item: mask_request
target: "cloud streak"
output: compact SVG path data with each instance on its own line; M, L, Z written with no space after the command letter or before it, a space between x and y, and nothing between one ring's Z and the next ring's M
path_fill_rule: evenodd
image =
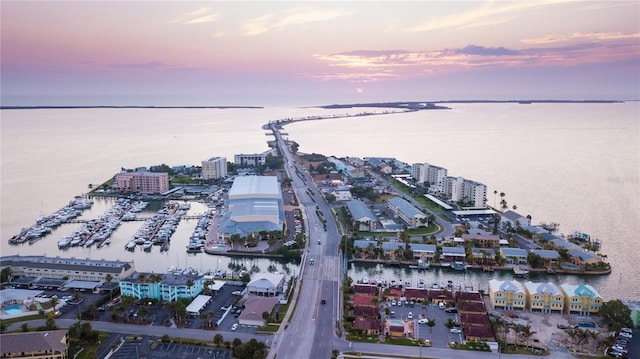
M543 48L532 48L516 50L503 47L486 47L475 45L470 45L463 48L428 51L411 51L405 50L373 51L361 50L324 55L316 54L315 58L338 70L331 74L319 74L314 77L330 80L340 79L361 82L382 81L393 78L406 78L471 70L481 68L569 67L590 64L603 64L629 61L637 58L640 48L635 36L595 36L595 38L614 40L622 38L633 41L619 42L590 42ZM582 39L592 39L592 36L586 36Z
M531 45L534 44L545 44L565 42L578 40L599 41L617 40L640 39L640 33L631 33L611 32L607 33L599 32L593 32L587 33L581 32L578 32L567 35L549 35L544 37L529 39L525 39L520 42Z
M170 23L191 24L198 24L212 22L217 21L218 15L211 12L211 9L207 7L204 7L197 10L188 13L181 16L180 17L170 21Z
M510 21L527 10L538 7L545 6L562 2L566 2L566 0L559 0L557 1L542 1L522 2L518 1L508 2L487 2L480 6L464 12L438 17L433 17L426 21L408 27L403 30L405 32L421 32L452 29L458 30L496 25Z
M265 33L274 30L282 30L294 26L302 26L307 24L332 20L349 14L352 12L341 9L315 9L307 7L302 7L289 10L281 14L267 14L250 20L243 25L244 32L243 35L248 36L253 36Z

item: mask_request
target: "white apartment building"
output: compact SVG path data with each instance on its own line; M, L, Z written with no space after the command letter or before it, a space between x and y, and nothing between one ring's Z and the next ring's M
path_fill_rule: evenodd
M486 187L484 184L469 180L464 180L463 185L462 192L462 201L469 203L474 207L481 208L485 207L486 203Z
M249 166L256 167L260 165L264 165L266 160L266 152L261 154L238 154L234 155L234 164L241 166Z
M453 202L460 202L462 199L464 178L460 177L453 177L449 176L444 178L443 192L444 196Z
M440 187L440 191L443 191L444 180L447 175L447 170L446 168L430 165L427 163L414 163L412 166L412 175L416 182L420 184L427 182L431 185L435 185Z
M202 178L206 180L211 179L225 178L227 175L227 162L225 157L213 157L209 159L202 161Z
M427 163L414 163L412 166L412 177L415 179L416 183L421 184L427 181L429 164Z

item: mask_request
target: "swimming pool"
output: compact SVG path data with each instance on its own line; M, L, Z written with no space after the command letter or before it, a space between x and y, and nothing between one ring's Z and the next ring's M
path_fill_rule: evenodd
M12 305L14 306L6 307L3 310L8 314L19 314L23 313L23 312L20 307L21 306L16 305Z
M390 324L391 326L400 327L404 327L404 323L400 321L392 320L391 319Z
M576 269L577 267L576 265L572 264L565 264L565 268L568 269Z

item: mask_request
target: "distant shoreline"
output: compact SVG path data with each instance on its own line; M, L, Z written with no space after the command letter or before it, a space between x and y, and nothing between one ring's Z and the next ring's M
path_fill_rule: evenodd
M363 103L347 104L338 104L311 106L306 106L301 108L314 108L332 109L362 107L404 108L413 109L449 109L448 107L442 106L437 106L437 104L472 103L514 103L521 104L552 103L556 104L563 103L596 103L594 104L624 103L629 100L549 100L451 100L429 101L386 102ZM126 105L128 106L110 105L90 105L82 106L66 105L60 106L50 105L34 106L0 106L0 110L48 109L264 109L264 106L144 106Z
M437 104L468 103L513 103L522 104L545 103L552 103L556 104L561 103L622 103L626 101L618 100L444 100L442 101L421 101L399 102L362 103L350 104L339 104L316 106L310 106L326 109L353 108L356 107L378 107L403 108L415 110L430 109L451 109L444 106L437 106Z

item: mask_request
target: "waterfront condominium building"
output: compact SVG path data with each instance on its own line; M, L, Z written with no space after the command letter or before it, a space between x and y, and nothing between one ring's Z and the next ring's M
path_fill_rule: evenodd
M471 206L478 208L484 208L486 204L486 192L487 190L485 185L481 183L465 179L463 183L462 190L462 200L463 202L471 204Z
M464 177L456 177L448 176L444 178L443 191L445 198L453 202L459 202L462 200Z
M167 301L174 301L178 299L185 298L191 299L202 293L204 282L204 275L198 275L157 274L149 273L141 273L135 272L130 276L119 282L120 288L122 296L131 296L139 299L148 298Z
M149 172L145 170L137 170L135 171L124 171L115 175L115 182L116 186L119 191L131 192L147 194L160 194L169 190L169 177L167 172Z
M594 288L587 284L576 285L568 284L563 284L560 286L564 294L565 306L568 314L572 314L576 313L583 316L589 316L590 314L599 312L603 304L604 300Z
M412 166L412 171L411 176L415 179L416 183L421 184L427 181L428 172L429 164L427 163L414 163Z
M227 162L225 157L214 157L202 161L202 178L205 180L223 178L227 177Z
M524 283L527 293L527 299L529 303L530 311L539 311L543 313L551 313L555 311L562 313L564 309L564 294L558 286L550 282L542 283L537 283L529 281Z
M438 187L440 192L443 192L444 180L447 175L447 170L446 168L430 165L427 163L414 163L412 166L412 175L416 182L420 184L424 183L428 183L432 186Z
M110 275L113 281L117 282L130 275L134 272L133 262L105 260L81 259L38 256L27 256L14 255L10 256L0 257L0 268L10 267L14 276L53 279L83 280L90 281L106 281L108 275Z
M238 154L234 155L234 163L241 167L249 166L250 167L256 167L260 165L264 165L266 160L266 156L267 152L260 154Z
M524 287L520 282L512 280L505 280L507 281L493 279L489 281L489 297L494 308L500 308L506 310L514 310L516 309L524 311L526 304L527 295Z

